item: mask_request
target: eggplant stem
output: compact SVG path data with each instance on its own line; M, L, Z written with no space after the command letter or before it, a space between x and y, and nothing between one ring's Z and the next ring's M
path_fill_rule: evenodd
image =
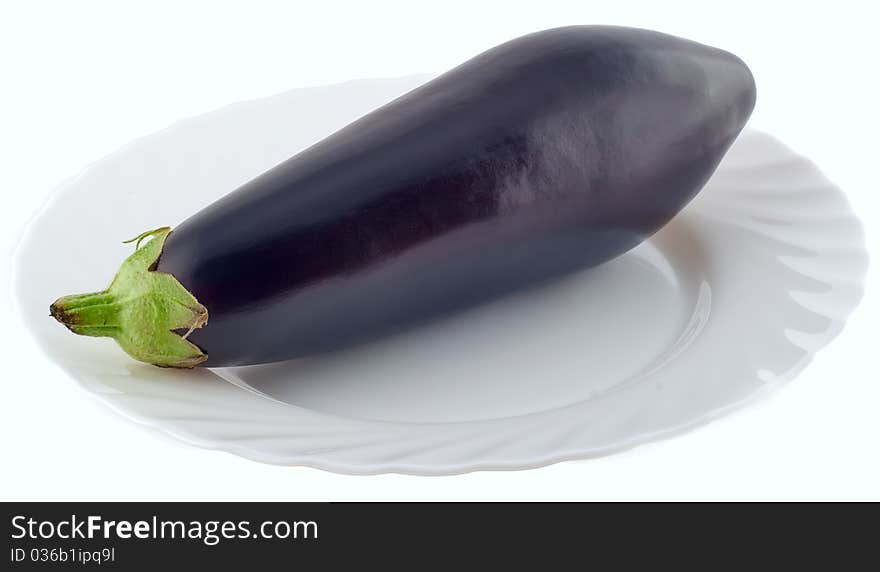
M160 227L160 228L143 232L137 236L122 242L124 244L128 244L132 242L136 242L135 250L139 250L142 241L147 238L155 236L162 233L164 231L168 230L169 232L165 234L170 234L170 230L169 227Z
M125 260L108 288L95 292L61 297L50 306L50 315L78 335L113 338L129 355L138 360L164 367L193 368L209 358L204 351L187 339L190 334L207 323L208 311L174 276L151 269L161 254L165 241L172 231L168 226L140 234L124 243L136 242L135 252ZM141 248L141 243L148 238L152 239ZM177 330L188 330L181 336Z

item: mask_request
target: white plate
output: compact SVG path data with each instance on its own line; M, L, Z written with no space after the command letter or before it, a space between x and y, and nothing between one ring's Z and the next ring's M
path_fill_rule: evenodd
M237 104L180 123L128 145L61 187L28 227L16 256L14 291L23 319L48 355L83 386L132 419L162 429L190 443L272 463L312 466L347 473L397 472L439 474L484 469L521 468L609 453L698 425L793 377L838 331L859 300L866 261L861 227L841 193L809 162L769 136L748 130L741 136L699 198L651 240L621 258L538 290L515 296L407 334L343 352L273 365L185 372L161 369L131 361L111 340L76 337L48 317L48 304L60 295L103 288L131 247L120 242L146 229L175 224L252 177L372 109L426 80L424 75L296 90L265 99Z

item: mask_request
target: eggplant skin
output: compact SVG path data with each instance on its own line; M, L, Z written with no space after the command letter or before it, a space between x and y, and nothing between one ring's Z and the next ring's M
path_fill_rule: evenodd
M602 263L629 250L668 222L704 185L748 119L757 97L753 77L741 59L724 51L653 31L603 26L573 26L534 33L495 47L374 111L263 174L183 222L169 236L156 269L173 274L209 311L209 323L188 338L208 354L207 367L266 363L342 348L410 327L574 271Z

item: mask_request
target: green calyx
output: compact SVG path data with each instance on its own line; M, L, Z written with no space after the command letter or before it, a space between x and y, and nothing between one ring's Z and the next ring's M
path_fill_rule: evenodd
M209 358L199 347L186 339L192 331L205 325L208 319L208 311L174 276L151 269L160 257L165 241L172 231L168 226L140 234L126 243L136 241L136 251L125 260L108 288L102 291L61 297L50 306L50 314L74 333L87 336L112 337L129 355L137 360L164 367L193 368ZM150 239L142 248L140 242Z

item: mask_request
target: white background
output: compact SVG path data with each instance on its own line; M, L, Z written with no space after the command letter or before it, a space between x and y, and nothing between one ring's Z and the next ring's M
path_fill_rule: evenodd
M24 224L56 185L131 139L160 129L175 120L244 99L268 95L296 87L420 72L441 72L502 41L534 30L576 23L618 24L652 28L722 47L743 57L755 74L760 98L751 125L775 135L816 162L846 193L865 225L869 251L880 254L880 204L877 169L880 140L877 19L868 2L551 2L360 2L348 4L326 2L5 2L0 0L0 258L0 355L2 359L0 499L9 500L129 500L636 499L880 499L880 386L877 320L880 315L880 271L870 268L865 298L842 333L796 380L766 399L691 433L607 458L560 464L530 471L478 473L451 477L341 476L312 469L266 466L225 454L192 448L121 418L81 390L44 357L13 317L9 292L9 260Z

